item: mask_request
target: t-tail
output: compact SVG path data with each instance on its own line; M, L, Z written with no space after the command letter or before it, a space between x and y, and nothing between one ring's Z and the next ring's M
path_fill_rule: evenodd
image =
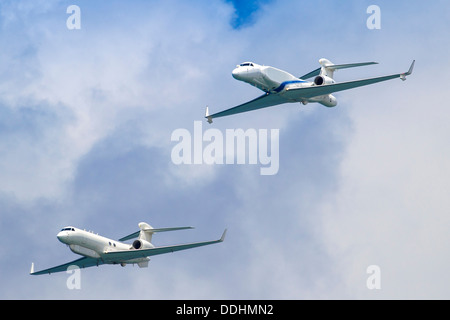
M159 228L155 228L151 227L148 223L142 222L138 224L140 229L139 237L137 238L151 242L153 234L159 232L173 231L180 230L188 229L192 229L194 228L189 226L185 227L179 227Z
M334 64L327 59L323 58L318 61L321 67L311 72L300 77L300 78L305 80L310 78L315 77L314 82L317 85L330 84L335 83L334 78L334 73L336 70L349 68L358 67L369 65L378 64L377 62L349 63L351 64L339 64L341 65Z
M369 62L357 63L343 64L337 65L324 58L323 58L319 60L320 65L322 66L320 71L320 75L324 75L333 78L335 70L342 69L357 67L359 67L369 65L377 64L377 62Z
M189 229L193 229L193 227L189 226L184 227L180 227L158 228L154 228L147 223L143 222L142 222L138 224L140 230L118 240L120 241L124 241L136 238L144 240L150 243L152 239L152 236L154 233L161 232L180 230Z

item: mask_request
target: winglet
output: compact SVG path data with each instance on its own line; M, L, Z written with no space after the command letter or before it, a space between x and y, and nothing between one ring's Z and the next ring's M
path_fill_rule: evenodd
M402 73L400 76L401 80L405 81L406 80L406 76L408 76L412 74L415 62L415 61L414 59L409 69L406 73Z
M228 229L225 229L219 241L222 242L224 241L227 230Z
M32 261L30 272L30 274L33 274L34 272L34 264Z
M206 108L205 114L205 118L207 118L207 122L211 124L213 122L212 120L212 116L210 115L208 105Z

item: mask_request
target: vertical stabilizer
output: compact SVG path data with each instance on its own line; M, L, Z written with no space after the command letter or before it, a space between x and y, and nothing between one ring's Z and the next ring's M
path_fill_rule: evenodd
M319 64L323 67L321 67L320 75L322 76L326 76L330 78L333 78L335 69L331 67L335 65L334 64L328 60L324 58L323 58L319 60Z
M152 236L154 232L152 230L154 229L150 225L144 222L142 222L138 224L138 225L141 230L139 235L139 239L145 240L151 243Z

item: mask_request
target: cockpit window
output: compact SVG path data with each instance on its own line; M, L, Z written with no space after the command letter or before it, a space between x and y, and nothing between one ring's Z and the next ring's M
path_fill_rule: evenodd
M69 228L64 228L60 230L62 231L75 231L74 228L68 227Z
M245 63L240 64L240 66L249 66L253 67L253 63L249 62L245 62Z

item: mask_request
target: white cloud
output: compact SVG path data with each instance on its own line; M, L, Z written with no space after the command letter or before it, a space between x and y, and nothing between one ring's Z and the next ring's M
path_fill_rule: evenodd
M66 18L65 13L58 15L59 7L53 8L53 18L47 21L30 14L32 8L18 12L26 11L30 26L19 24L14 27L20 31L25 27L24 33L33 34L33 38L15 39L13 45L18 44L5 62L12 61L14 55L21 54L21 61L15 64L11 79L3 83L3 102L5 107L18 109L20 113L31 104L48 117L45 127L39 130L48 132L49 137L35 141L32 146L20 138L17 144L4 140L5 146L13 157L32 159L34 165L3 158L6 172L11 175L26 169L27 182L33 193L20 182L21 177L4 176L1 188L4 192L14 192L19 199L34 199L40 196L49 197L60 196L66 182L71 179L79 159L89 151L95 143L106 137L123 124L140 116L152 116L162 110L167 110L167 115L156 115L163 121L147 123L152 128L144 130L144 136L136 138L148 145L167 145L167 120L177 118L169 115L174 113L184 117L192 111L175 111L179 105L189 105L199 94L199 87L206 84L201 78L207 73L203 70L211 65L204 53L212 50L208 40L214 32L221 31L212 25L206 28L209 23L205 8L224 20L227 16L226 11L216 5L199 8L178 5L176 10L166 10L170 3L156 7L144 5L144 9L152 9L145 14L136 9L121 22L113 23L116 6L106 5L107 10L96 11L97 7L85 6L82 11L83 22L81 30L68 30L64 27L58 27L60 21ZM50 183L43 181L39 173L55 178ZM103 26L93 17L104 19L111 22ZM40 182L53 187L49 189L36 187ZM61 170L53 174L48 172L49 168ZM19 153L21 149L30 150L28 154ZM34 48L23 56L26 47ZM51 155L45 146L51 144ZM159 11L166 11L163 20ZM195 16L196 24L190 23ZM36 154L31 153L30 148L35 150ZM14 179L15 183L5 183Z
M448 127L448 112L442 102L443 84L427 84L422 81L433 76L435 67L419 57L419 67L407 82L387 84L378 88L383 91L382 98L366 100L364 93L373 94L374 90L368 89L352 100L351 115L355 128L340 168L340 186L333 201L326 203L323 219L325 242L338 264L355 297L362 298L393 298L434 299L448 296L448 283L443 280L450 263L443 253L447 251L449 218L447 213L450 204L447 199L450 170L448 159L450 155L447 145ZM379 292L367 290L364 283L368 276L365 271L370 264L380 265L382 275L382 288Z

